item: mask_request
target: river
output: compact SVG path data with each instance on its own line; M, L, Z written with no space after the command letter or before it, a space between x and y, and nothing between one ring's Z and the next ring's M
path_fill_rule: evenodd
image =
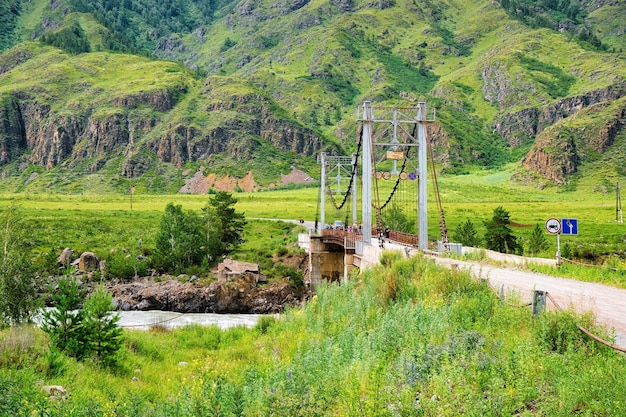
M210 325L215 325L222 329L238 326L252 327L257 324L258 318L262 315L254 314L225 314L203 313L179 313L167 311L151 310L153 311L119 311L120 320L118 326L131 330L133 329L146 330L157 324L170 328L179 327L189 324Z

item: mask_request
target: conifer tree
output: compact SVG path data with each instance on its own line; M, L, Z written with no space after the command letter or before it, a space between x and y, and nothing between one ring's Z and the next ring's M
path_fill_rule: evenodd
M529 238L528 243L528 251L531 255L535 255L546 249L548 245L546 237L545 237L543 228L538 224L536 224Z
M481 245L481 240L473 224L470 219L467 219L466 222L460 224L456 227L454 236L454 240L460 243L465 246L477 247Z
M90 354L94 355L99 362L105 365L113 365L116 361L116 354L122 345L122 330L117 324L120 319L119 314L114 312L114 307L112 303L112 297L101 284L87 299L84 304L84 308L85 318L84 322L86 349Z
M518 248L517 238L512 233L512 231L509 226L510 222L510 213L501 206L494 208L492 220L483 222L486 228L486 230L484 238L487 249L505 253L515 253Z
M237 247L243 240L243 231L246 224L245 215L236 211L234 207L237 201L230 192L224 192L220 191L210 198L208 204L203 208L204 214L204 221L207 226L209 256L213 259L217 259L218 256L229 253Z
M84 357L89 353L84 344L85 336L83 325L85 315L80 306L84 298L84 292L80 290L76 278L64 277L59 280L57 290L53 292L52 300L53 308L44 312L43 317L42 329L48 333L53 344L57 348L68 355L80 359Z

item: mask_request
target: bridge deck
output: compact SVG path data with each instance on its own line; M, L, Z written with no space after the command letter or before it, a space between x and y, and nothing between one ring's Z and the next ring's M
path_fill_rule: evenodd
M322 231L322 239L324 243L337 244L335 245L343 246L345 250L350 251L356 249L356 241L360 240L362 236L360 232L349 231L338 229L326 229ZM414 246L418 247L418 237L417 235L394 231L390 231L382 237L403 245ZM373 231L371 235L376 236L376 231Z

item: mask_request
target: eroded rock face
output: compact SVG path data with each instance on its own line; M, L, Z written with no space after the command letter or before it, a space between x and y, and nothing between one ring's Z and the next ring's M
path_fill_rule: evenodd
M541 109L537 108L527 108L515 113L506 114L498 118L493 125L495 131L507 140L511 147L523 146L533 141L535 137L548 127L590 106L600 103L616 100L626 95L626 84L621 83L603 89L590 92L584 95L565 98ZM494 100L501 98L497 94L493 96Z
M295 290L286 283L279 283L273 282L259 287L253 277L245 276L225 283L215 282L207 286L196 281L182 283L174 279L163 282L155 282L151 280L136 281L131 283L110 285L108 289L113 297L115 306L122 310L159 310L189 313L240 313L263 314L281 312L288 306L298 305L308 295L303 291Z
M614 144L616 138L626 125L626 100L621 99L622 104L617 106L611 118L604 120L592 126L587 125L581 128L570 127L566 128L557 124L546 129L539 134L529 152L523 160L523 166L528 169L539 174L549 180L560 184L565 183L568 175L577 172L578 166L590 153L601 153ZM610 105L607 101L599 104L588 110L590 112Z
M215 154L228 153L243 161L252 159L259 146L259 138L269 141L279 152L292 152L308 156L318 153L322 146L322 138L296 122L281 119L275 112L271 99L257 92L238 94L224 98L222 91L234 81L214 78L207 79L204 94L210 103L205 110L222 114L226 112L231 115L216 126L196 127L186 117L175 118L146 141L139 141L162 122L158 113L167 113L175 107L180 97L188 93L185 86L130 93L109 99L115 107L106 112L100 112L95 108L75 104L70 111L58 111L49 104L39 101L29 93L19 91L0 97L0 165L7 164L24 154L30 164L51 169L60 165L70 168L81 166L85 159L89 160L88 171L95 173L111 158L125 155L121 173L126 176L140 176L160 162L170 163L181 169L188 162L205 161ZM153 152L141 152L132 147L137 144ZM147 106L155 112L142 111Z

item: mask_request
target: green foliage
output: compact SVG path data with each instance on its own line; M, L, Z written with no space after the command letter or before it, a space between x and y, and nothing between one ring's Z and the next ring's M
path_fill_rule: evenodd
M407 233L415 233L416 229L415 222L412 222L405 213L404 213L400 204L392 203L382 212L384 227L388 227L390 230L402 232Z
M447 46L452 49L452 54L460 56L469 56L471 53L471 49L470 47L459 42L455 38L453 32L446 28L442 26L439 22L435 22L432 26L436 33L440 36L443 43Z
M541 347L547 351L562 354L572 351L588 350L593 347L595 342L584 334L578 327L578 323L584 326L591 327L593 320L591 316L580 318L570 311L549 311L541 314L534 332L534 336Z
M499 206L493 210L493 215L492 219L488 221L484 221L484 225L486 229L484 237L486 248L492 250L504 253L515 253L518 248L517 238L512 233L512 231L509 226L510 222L510 214L501 206Z
M90 51L90 44L84 31L77 20L73 20L68 26L65 26L55 32L47 33L41 37L41 41L46 44L62 49L71 54L78 54L88 52Z
M453 138L457 138L458 142L452 145L460 155L463 161L474 161L481 165L489 167L496 167L501 166L510 161L510 151L503 139L488 129L481 120L478 120L467 112L460 111L450 106L443 109L437 113L438 120L445 128ZM459 169L464 169L464 163L453 163L453 165L459 165Z
M464 223L459 223L456 228L454 234L454 241L460 243L465 246L475 247L479 247L481 244L481 240L471 220L467 219Z
M574 77L566 73L560 68L548 63L540 61L534 58L519 54L517 54L521 64L531 71L530 74L531 79L544 88L549 96L556 99L562 97L567 96L570 88L576 81Z
M194 264L201 263L206 253L206 244L207 240L202 221L199 215L190 211L184 212L181 206L169 202L161 219L160 226L155 239L155 250L153 256L153 262L157 268L163 271L177 273Z
M161 333L128 330L126 366L135 370L131 384L128 375L87 363L55 377L55 383L69 387L71 394L61 401L49 401L34 382L42 376L29 366L18 370L0 367L0 413L20 409L25 416L43 412L52 417L67 415L105 415L110 412L130 417L151 416L243 415L252 416L354 416L423 415L427 416L482 415L624 415L626 405L618 399L626 398L626 388L620 379L626 371L626 361L620 353L597 345L576 329L578 323L591 328L590 317L548 312L534 319L528 310L500 304L488 285L477 281L467 272L442 269L423 256L406 259L388 254L384 266L366 270L346 283L324 283L317 288L315 296L300 308L289 310L279 318L263 317L255 329L235 328L223 331L214 326L189 326ZM380 293L390 279L396 290L383 297ZM23 355L39 355L27 350Z
M82 360L93 357L100 365L109 366L114 365L117 359L116 355L122 344L122 329L116 326L120 316L112 313L114 309L111 295L107 293L103 285L99 285L91 295L85 300L84 291L80 290L76 279L67 277L58 280L58 289L53 295L53 308L43 313L42 329L48 333L55 348L69 356Z
M213 21L215 11L229 3L229 0L214 1L192 0L168 0L164 1L150 0L129 0L117 2L112 2L105 0L69 0L69 4L72 10L84 13L92 13L106 27L112 32L118 34L126 45L149 54L156 49L157 43L157 38L166 37L174 33L188 33L198 27L209 24Z
M203 220L207 228L208 253L211 260L216 260L220 256L231 252L237 248L243 241L243 233L246 222L244 213L237 212L234 206L238 201L228 192L219 191L210 197L208 203L203 209Z
M86 329L86 337L84 349L94 356L98 362L107 366L115 365L117 362L117 353L122 345L122 329L116 325L120 319L118 314L114 312L114 307L112 303L112 297L101 284L96 289L86 300L83 307L85 317L83 325Z
M79 288L77 279L69 277L64 277L58 280L58 288L53 292L52 301L54 308L47 310L43 313L42 329L49 334L51 342L55 347L69 356L75 357L79 359L83 359L90 353L85 347L85 340L87 336L84 328L85 312L80 307L84 299L84 291Z
M24 220L17 206L13 202L11 205L0 209L0 327L20 324L28 321L41 304L38 293L41 288L41 278L37 277L32 267L31 260L31 248L29 242L29 232L24 224Z
M132 253L124 251L113 251L105 258L106 272L107 279L116 279L127 280L146 275L149 266L147 257L139 254L133 255Z
M20 326L13 326L4 330L0 330L0 369L23 369L32 366L32 361L40 357L45 355L46 345L46 340L42 337L42 333L33 326L26 325Z
M236 42L227 37L224 42L220 48L220 52L224 52L226 51L237 44Z
M568 22L570 27L569 29L577 40L585 45L589 45L595 49L606 49L599 38L591 32L587 25L586 19L588 14L584 9L584 4L577 0L497 0L510 16L511 16L534 28L541 27L556 30L560 28L559 24L562 22Z
M532 232L528 240L527 249L530 254L534 256L544 251L548 247L548 243L544 232L544 228L539 225L540 224L535 224Z
M21 4L20 0L6 0L1 2L0 3L0 28L3 28L0 31L0 53L12 46L15 42L17 37L15 31L17 27L17 23L21 10Z

